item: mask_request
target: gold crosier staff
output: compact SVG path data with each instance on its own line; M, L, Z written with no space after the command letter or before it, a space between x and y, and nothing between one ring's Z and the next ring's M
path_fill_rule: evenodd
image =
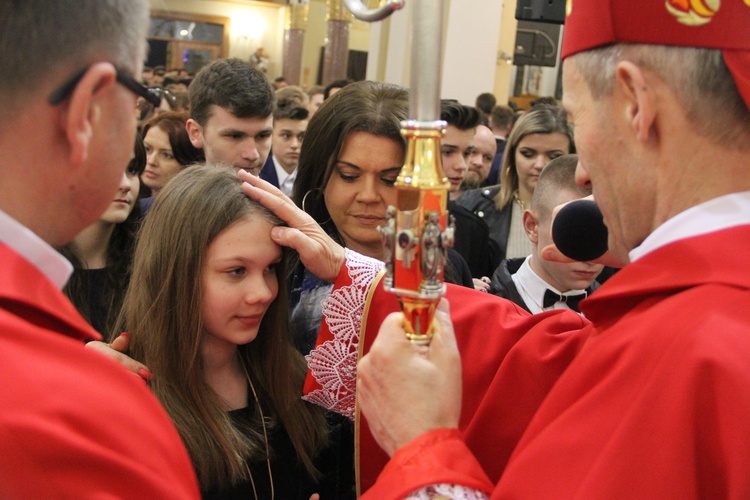
M385 227L379 227L385 248L386 275L383 286L396 294L406 317L405 328L410 341L429 345L433 331L433 317L440 298L445 292L443 272L446 261L446 248L453 246L453 221L448 221L447 202L449 184L442 168L440 148L440 140L445 132L446 123L439 120L440 104L440 74L442 55L443 0L409 0L412 4L413 23L411 37L410 119L401 123L401 132L407 140L405 163L396 181L397 207L388 206ZM381 7L367 10L360 0L343 0L347 7L359 19L372 22L382 19L404 6L404 0L389 0Z

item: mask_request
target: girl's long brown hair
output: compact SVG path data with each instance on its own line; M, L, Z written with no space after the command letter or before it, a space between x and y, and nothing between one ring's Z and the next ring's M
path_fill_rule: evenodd
M132 278L124 300L120 325L131 334L131 356L147 365L154 375L151 387L173 420L192 458L202 489L227 486L246 477L244 460L264 459L266 451L261 422L257 412L249 428L237 428L223 409L219 398L205 381L201 351L204 328L201 310L201 272L207 248L219 233L243 216L261 217L277 225L282 222L263 206L247 198L241 191L241 183L233 170L214 166L196 166L182 171L163 189L145 221L136 248ZM285 283L285 271L282 264L277 270L279 294L266 313L255 340L239 349L271 426L282 425L288 433L300 459L312 476L316 476L313 458L327 440L325 419L322 409L300 400L306 367L303 357L293 348L288 329L288 301Z

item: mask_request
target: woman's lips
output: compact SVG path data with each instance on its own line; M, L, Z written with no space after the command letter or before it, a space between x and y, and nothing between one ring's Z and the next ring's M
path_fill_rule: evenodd
M365 215L355 215L354 218L360 223L364 225L375 225L382 224L384 220L384 217Z

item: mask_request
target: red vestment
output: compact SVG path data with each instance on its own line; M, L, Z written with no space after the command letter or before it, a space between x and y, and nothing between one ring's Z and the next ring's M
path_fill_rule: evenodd
M623 269L581 305L583 311L592 323L577 336L587 339L544 399L532 393L529 406L540 403L507 463L502 449L498 449L498 462L503 470L491 498L750 498L750 271L745 252L750 244L750 226L741 226L673 242L646 255ZM506 427L509 413L489 413L480 408L478 413L461 417L483 421L488 438L480 451L460 433L437 430L424 434L398 451L366 498L398 498L427 484L420 478L427 474L431 482L469 485L486 491L488 485L480 464L494 483L497 479L488 467L486 448L496 448L492 427ZM521 370L506 370L505 364L531 345L527 340L536 334L531 330L509 351L484 399L503 400L503 390L547 370L545 366L524 365ZM468 364L462 353L464 371L487 368L476 363ZM456 324L457 335L463 336L462 325Z
M35 267L9 247L0 243L0 413L0 498L199 498L199 490L190 459L177 432L166 413L142 381L100 354L85 349L83 339L100 338L58 289Z
M494 482L499 478L507 460L542 399L581 346L581 328L588 322L579 315L569 310L532 315L509 301L464 287L448 285L446 296L451 304L451 314L462 359L463 398L460 428L467 443ZM348 403L353 400L356 360L368 351L384 318L400 308L395 295L384 291L381 283L374 278L380 268L348 262L340 273L324 310L325 314L316 348L308 358L312 374L307 381L305 392L319 395L307 399L351 416L355 413ZM357 467L358 487L363 493L371 487L388 460L388 456L374 441L364 417L357 412ZM443 476L444 470L433 468L420 472L419 484L404 493L428 484L458 481L463 476ZM512 384L505 383L507 376L525 371L529 376L516 377ZM351 328L358 329L362 326L358 339L352 339ZM495 419L501 419L505 425L495 425ZM510 350L517 345L525 345L524 349ZM327 386L330 390L323 392L320 386Z

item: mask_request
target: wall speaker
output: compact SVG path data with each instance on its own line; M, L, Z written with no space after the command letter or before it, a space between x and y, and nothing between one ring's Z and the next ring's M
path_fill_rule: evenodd
M558 44L560 32L560 25L551 24L526 21L519 21L517 30L513 60L514 65L548 66L552 67L556 66L558 58Z
M518 20L531 21L558 24L564 24L565 18L565 14L566 0L517 0L516 19Z

